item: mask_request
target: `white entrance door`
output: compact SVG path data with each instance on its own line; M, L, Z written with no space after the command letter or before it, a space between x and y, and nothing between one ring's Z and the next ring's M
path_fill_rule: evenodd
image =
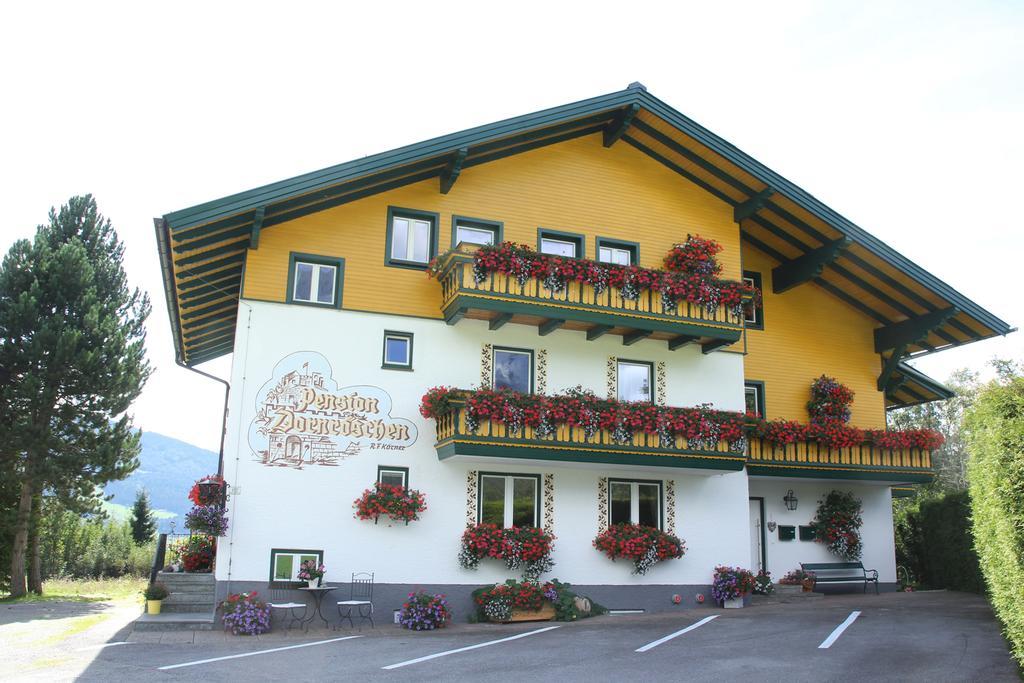
M750 535L750 542L751 566L755 572L764 569L763 562L763 552L762 548L763 540L762 515L761 511L762 501L759 499L749 499Z

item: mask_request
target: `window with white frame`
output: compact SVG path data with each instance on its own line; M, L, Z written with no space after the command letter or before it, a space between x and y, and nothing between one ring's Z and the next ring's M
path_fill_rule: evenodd
M432 235L434 228L433 221L427 219L412 216L394 215L392 219L390 253L391 260L417 264L426 264L431 260Z
M334 265L329 265L296 260L294 264L292 301L329 305L334 305L337 288L338 267Z
M496 241L496 228L488 227L473 223L456 222L456 243L464 243L484 245L493 245Z
M378 475L377 479L379 483L408 488L408 468L387 466L378 466Z
M382 367L386 369L397 369L408 370L412 369L412 357L413 335L410 333L385 331L384 337L383 358Z
M765 417L764 410L764 397L763 384L759 382L747 382L744 387L745 391L745 412L763 418Z
M763 305L763 300L761 305L757 305L751 301L743 305L744 312L745 326L749 329L764 330ZM760 291L762 290L762 279L760 273L751 271L744 271L742 278L744 283Z
M617 360L617 396L619 401L652 402L652 381L653 369L650 363L635 361Z
M661 512L662 482L655 481L610 479L608 483L609 505L609 525L625 523L661 528Z
M303 562L311 560L321 564L323 560L323 550L307 550L273 549L271 553L271 581L292 582L298 581L297 575Z
M503 528L515 527L539 527L539 503L540 475L525 475L480 473L479 478L479 503L478 522L483 523L491 523Z
M599 262L628 266L632 264L632 253L630 249L616 246L600 246L598 250L598 258Z
M540 241L540 252L546 254L574 258L578 256L578 245L575 241L553 238L555 237L542 237Z
M494 347L492 353L492 385L494 389L508 388L521 393L528 394L533 392L533 352L529 350Z

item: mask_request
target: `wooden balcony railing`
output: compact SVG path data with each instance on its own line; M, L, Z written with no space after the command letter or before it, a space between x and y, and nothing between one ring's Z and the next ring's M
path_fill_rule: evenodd
M541 325L544 320L571 321L581 330L599 329L625 335L638 330L656 334L665 339L685 335L696 341L704 339L723 340L730 343L739 339L744 320L722 305L709 312L704 306L680 301L674 310L665 310L659 292L641 289L636 300L624 299L618 289L609 287L598 293L591 285L574 281L567 282L563 290L554 292L544 287L540 280L532 277L520 285L516 278L499 273L488 273L482 282L476 283L473 272L475 245L462 244L444 257L439 276L442 293L442 309L446 320L453 324L465 316L492 320L503 315L502 324L507 321Z
M868 479L905 482L927 482L933 479L930 451L914 448L890 449L877 447L869 444L846 448L831 448L812 441L805 441L783 446L774 445L762 439L752 438L748 446L748 471L751 475L806 476L829 478Z
M524 425L518 433L512 433L505 424L482 420L472 432L467 425L464 404L453 401L454 411L436 420L438 457L443 460L456 456L485 456L602 464L700 468L740 471L745 463L745 454L729 451L729 445L722 440L713 449L701 444L693 446L679 436L670 447L663 445L657 434L636 433L626 444L614 440L611 430L600 430L588 437L583 427L561 425L547 438L539 436L533 428Z

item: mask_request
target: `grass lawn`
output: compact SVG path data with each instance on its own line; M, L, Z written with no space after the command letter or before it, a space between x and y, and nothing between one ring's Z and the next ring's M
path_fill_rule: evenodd
M134 598L141 602L140 592L144 589L148 581L147 577L120 577L118 578L88 579L52 579L43 582L43 595L29 594L19 598L12 598L7 594L0 594L0 603L14 603L48 601L77 601L84 602L107 601L119 601Z

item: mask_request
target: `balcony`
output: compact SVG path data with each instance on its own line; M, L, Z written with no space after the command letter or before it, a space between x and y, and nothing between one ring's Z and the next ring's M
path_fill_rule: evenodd
M624 299L618 289L609 287L598 294L590 284L569 281L561 292L550 292L537 278L530 278L520 285L516 278L500 273L488 273L481 283L475 281L473 270L475 245L461 244L442 258L438 275L442 291L442 312L447 324L455 324L464 318L486 320L493 331L507 323L532 325L543 335L558 329L585 331L589 341L608 333L621 336L625 345L647 338L666 341L671 350L691 343L700 345L705 354L739 340L744 321L723 305L710 312L702 306L681 300L675 310L664 310L659 293L643 289L636 300Z
M784 446L772 444L761 438L751 438L749 442L747 463L748 473L753 476L774 476L883 481L897 483L923 483L933 481L930 451L916 448L883 448L869 444L846 448L830 448L813 441L802 441Z
M581 426L559 425L547 439L537 435L533 428L525 425L519 433L512 434L504 423L481 421L474 432L467 427L464 401L453 400L451 412L436 419L437 440L436 449L440 460L486 457L551 461L563 463L593 463L611 466L643 466L709 469L723 471L741 471L747 459L742 453L729 452L727 442L720 441L715 449L691 448L685 438L677 437L671 447L663 447L657 434L636 433L628 443L619 443L613 438L611 430L599 430L588 438Z

